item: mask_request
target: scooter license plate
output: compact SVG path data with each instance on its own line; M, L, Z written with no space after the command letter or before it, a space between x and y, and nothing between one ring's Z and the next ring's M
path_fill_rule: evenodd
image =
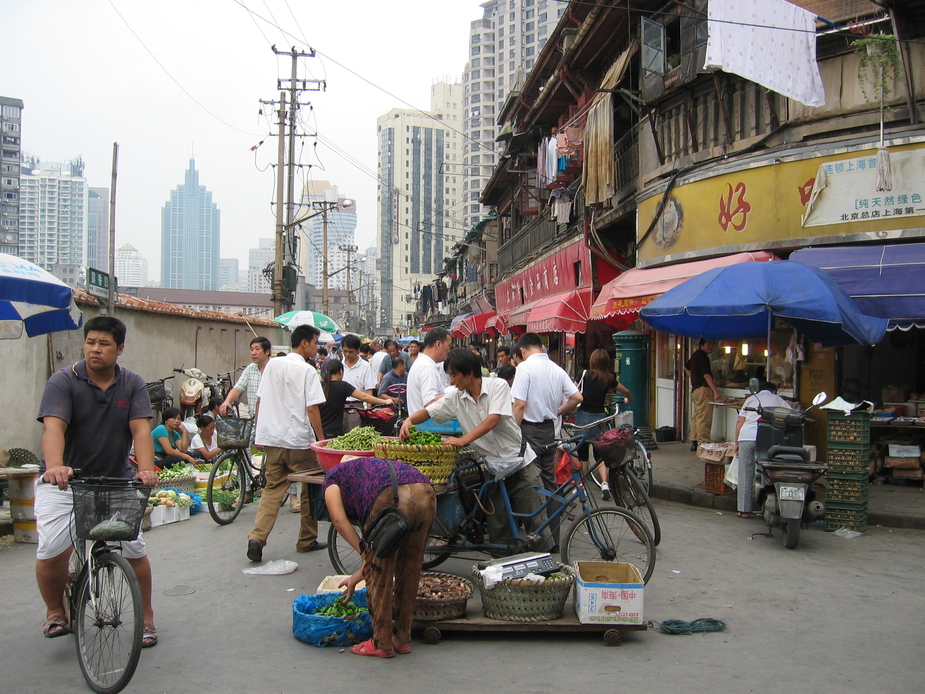
M802 501L805 497L805 489L801 487L781 486L779 490L779 500L793 500Z

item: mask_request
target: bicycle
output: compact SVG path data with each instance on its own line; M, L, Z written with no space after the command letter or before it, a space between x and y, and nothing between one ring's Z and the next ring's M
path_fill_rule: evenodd
M451 475L449 482L438 497L437 514L430 536L432 541L425 549L423 568L429 569L439 565L451 556L462 556L471 552L508 556L525 551L543 540L542 533L561 520L575 519L565 532L561 547L561 559L566 565L576 561L611 561L632 563L638 568L645 583L651 577L656 559L654 543L644 521L638 516L623 508L599 508L596 499L585 491L585 482L589 473L582 474L580 468L573 466L569 478L552 493L538 486L536 490L545 500L531 514L517 513L512 510L506 485L493 477L485 481L483 463L476 462L458 467ZM497 484L510 530L516 540L509 543L487 542L483 540L487 533L483 513L492 506L488 495ZM333 566L340 574L353 574L363 560L339 535L332 524L328 534L328 551ZM518 528L517 523L548 513L548 518L532 533L526 534ZM569 439L558 439L550 445L579 444L584 437L576 436ZM475 501L467 508L463 494L472 494ZM469 489L466 479L477 481L477 489Z
M651 438L646 436L638 429L633 429L633 438L634 444L630 455L627 461L627 467L641 484L648 495L652 485L652 468L651 455L645 445L645 441ZM576 425L572 422L563 424L563 432L571 436L593 427L600 427L601 433L614 428L616 421L623 413L615 412L586 425ZM596 474L593 478L599 488L603 488L603 480ZM595 452L589 441L589 461L592 460L591 455Z
M208 479L206 493L206 505L213 520L220 525L230 524L236 519L244 505L259 498L261 490L267 485L262 455L260 465L255 464L249 452L253 420L231 416L224 418L216 418L216 432L219 446L225 450L213 463Z
M75 534L65 595L69 618L69 630L75 635L78 658L83 676L93 690L102 694L110 694L121 691L133 677L141 652L144 628L142 594L138 579L130 563L121 553L119 542L136 540L151 489L133 478L95 477L71 480L74 502Z
M147 392L151 403L152 411L156 413L153 424L155 426L163 422L163 411L173 406L173 399L172 392L166 381L175 377L172 375L167 377L146 383Z

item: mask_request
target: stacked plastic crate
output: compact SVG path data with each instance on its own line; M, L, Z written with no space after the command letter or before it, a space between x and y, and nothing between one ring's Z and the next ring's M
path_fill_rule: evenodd
M846 415L829 412L828 417L828 455L826 476L828 483L828 489L825 506L825 516L826 530L833 531L844 528L861 532L867 528L869 485L870 414L866 413L857 413Z

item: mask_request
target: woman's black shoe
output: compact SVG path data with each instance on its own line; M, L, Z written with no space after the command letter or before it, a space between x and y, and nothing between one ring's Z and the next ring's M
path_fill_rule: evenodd
M696 452L697 448L697 442L692 440L691 443L690 451L692 452Z

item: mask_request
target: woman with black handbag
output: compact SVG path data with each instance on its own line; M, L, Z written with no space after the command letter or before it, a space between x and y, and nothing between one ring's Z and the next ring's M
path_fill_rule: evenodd
M373 638L350 648L352 653L386 658L411 652L410 634L425 546L436 513L436 501L433 487L429 480L415 468L400 462L373 458L357 458L343 461L327 472L324 484L325 501L332 523L340 534L363 558L363 567L341 583L348 602L359 580L366 580L367 599L374 630ZM349 518L357 519L365 537L360 538Z

